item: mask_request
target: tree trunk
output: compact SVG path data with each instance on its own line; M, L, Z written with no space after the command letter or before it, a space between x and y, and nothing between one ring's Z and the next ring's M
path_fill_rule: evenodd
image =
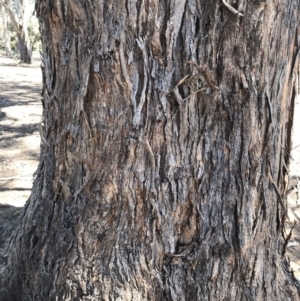
M18 47L20 58L20 62L28 64L31 64L32 62L32 53L31 44L28 36L27 27L25 27L21 32L17 33L18 41Z
M21 22L19 29L17 32L18 42L18 47L20 58L20 62L30 64L32 63L32 52L31 45L28 33L28 5L27 0L16 0L15 2L17 15L18 15Z
M128 1L45 1L37 0L37 11L40 22L44 59L43 122L41 156L32 194L23 212L20 223L6 243L0 290L0 300L73 300L231 300L300 300L285 261L284 221L286 217L285 196L295 89L294 70L298 66L299 0L250 1L214 1L210 0Z
M10 34L8 26L8 17L4 7L2 7L2 17L3 29L4 43L5 51L6 55L10 57L11 55L10 38Z

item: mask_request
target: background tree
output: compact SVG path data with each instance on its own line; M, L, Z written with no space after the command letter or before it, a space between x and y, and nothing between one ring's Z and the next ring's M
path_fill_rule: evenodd
M11 56L10 38L9 25L8 20L8 16L4 7L3 6L1 10L2 12L2 27L4 40L4 44L5 52L7 56ZM9 0L7 1L9 4Z
M17 34L18 40L18 46L20 57L21 62L30 64L32 60L32 52L31 45L28 33L29 8L28 0L14 0L13 4L10 0L0 0L0 6L4 7L7 13L10 17L12 23Z
M104 1L38 1L37 7L43 43L44 68L42 145L40 162L31 196L21 216L19 225L4 247L0 291L1 300L275 300L300 300L286 266L283 230L286 216L285 196L295 89L294 71L299 65L298 25L299 21L299 0L235 1L231 3L205 0L131 1L108 0Z

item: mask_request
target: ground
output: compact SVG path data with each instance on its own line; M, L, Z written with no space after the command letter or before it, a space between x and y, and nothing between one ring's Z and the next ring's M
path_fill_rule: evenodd
M15 226L17 217L30 194L34 173L38 166L40 142L39 127L41 120L42 109L40 92L42 84L40 65L40 60L36 57L32 65L19 64L14 60L4 56L4 53L0 51L0 164L0 250L4 239L7 235ZM289 220L287 220L287 236L294 225L294 227L291 237L287 246L287 257L296 278L300 281L300 121L300 94L296 101L294 121L295 119L294 128L293 149L291 155L291 161L289 174L290 180L288 195L288 210Z
M33 174L37 167L39 156L39 149L40 141L38 128L41 121L42 108L41 101L41 79L40 60L35 57L33 65L20 64L15 60L5 57L0 51L0 155L0 203L7 203L16 206L23 206L29 196L32 185Z
M292 234L291 238L288 244L287 252L287 256L290 261L291 268L293 271L296 278L300 281L300 121L300 95L297 96L295 103L294 121L293 132L293 142L291 155L290 159L289 174L288 206L288 215L289 219L287 222L287 234L289 234L289 231L295 224Z

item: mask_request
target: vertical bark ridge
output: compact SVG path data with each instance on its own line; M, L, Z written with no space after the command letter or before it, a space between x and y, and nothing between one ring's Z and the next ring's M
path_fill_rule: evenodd
M288 4L240 1L230 4L244 16L235 15L219 1L189 0L151 1L77 1L37 1L44 48L43 137L41 160L32 196L25 209L21 224L6 247L8 267L3 273L7 276L7 288L15 287L24 300L149 300L291 300L298 300L298 294L292 286L285 283L284 260L282 256L282 229L284 221L284 177L287 171L282 165L285 156L282 145L288 149L290 142L290 109L294 84L293 73L298 63L294 47L299 10L297 1L289 1Z

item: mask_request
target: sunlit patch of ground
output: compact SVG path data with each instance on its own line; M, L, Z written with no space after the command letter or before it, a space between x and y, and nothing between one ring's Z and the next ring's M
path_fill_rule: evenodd
M0 204L9 204L18 207L22 207L30 195L32 185L33 175L37 168L39 156L40 137L38 128L41 121L42 108L41 101L41 95L42 79L40 67L40 60L35 58L33 65L18 64L18 62L4 56L3 52L0 52Z
M296 98L296 103L294 115L293 142L292 150L291 154L289 175L290 179L290 190L288 196L288 214L290 221L287 222L288 230L296 223L292 233L292 236L288 244L287 251L287 256L290 262L291 269L292 269L295 277L300 281L300 121L300 95Z

